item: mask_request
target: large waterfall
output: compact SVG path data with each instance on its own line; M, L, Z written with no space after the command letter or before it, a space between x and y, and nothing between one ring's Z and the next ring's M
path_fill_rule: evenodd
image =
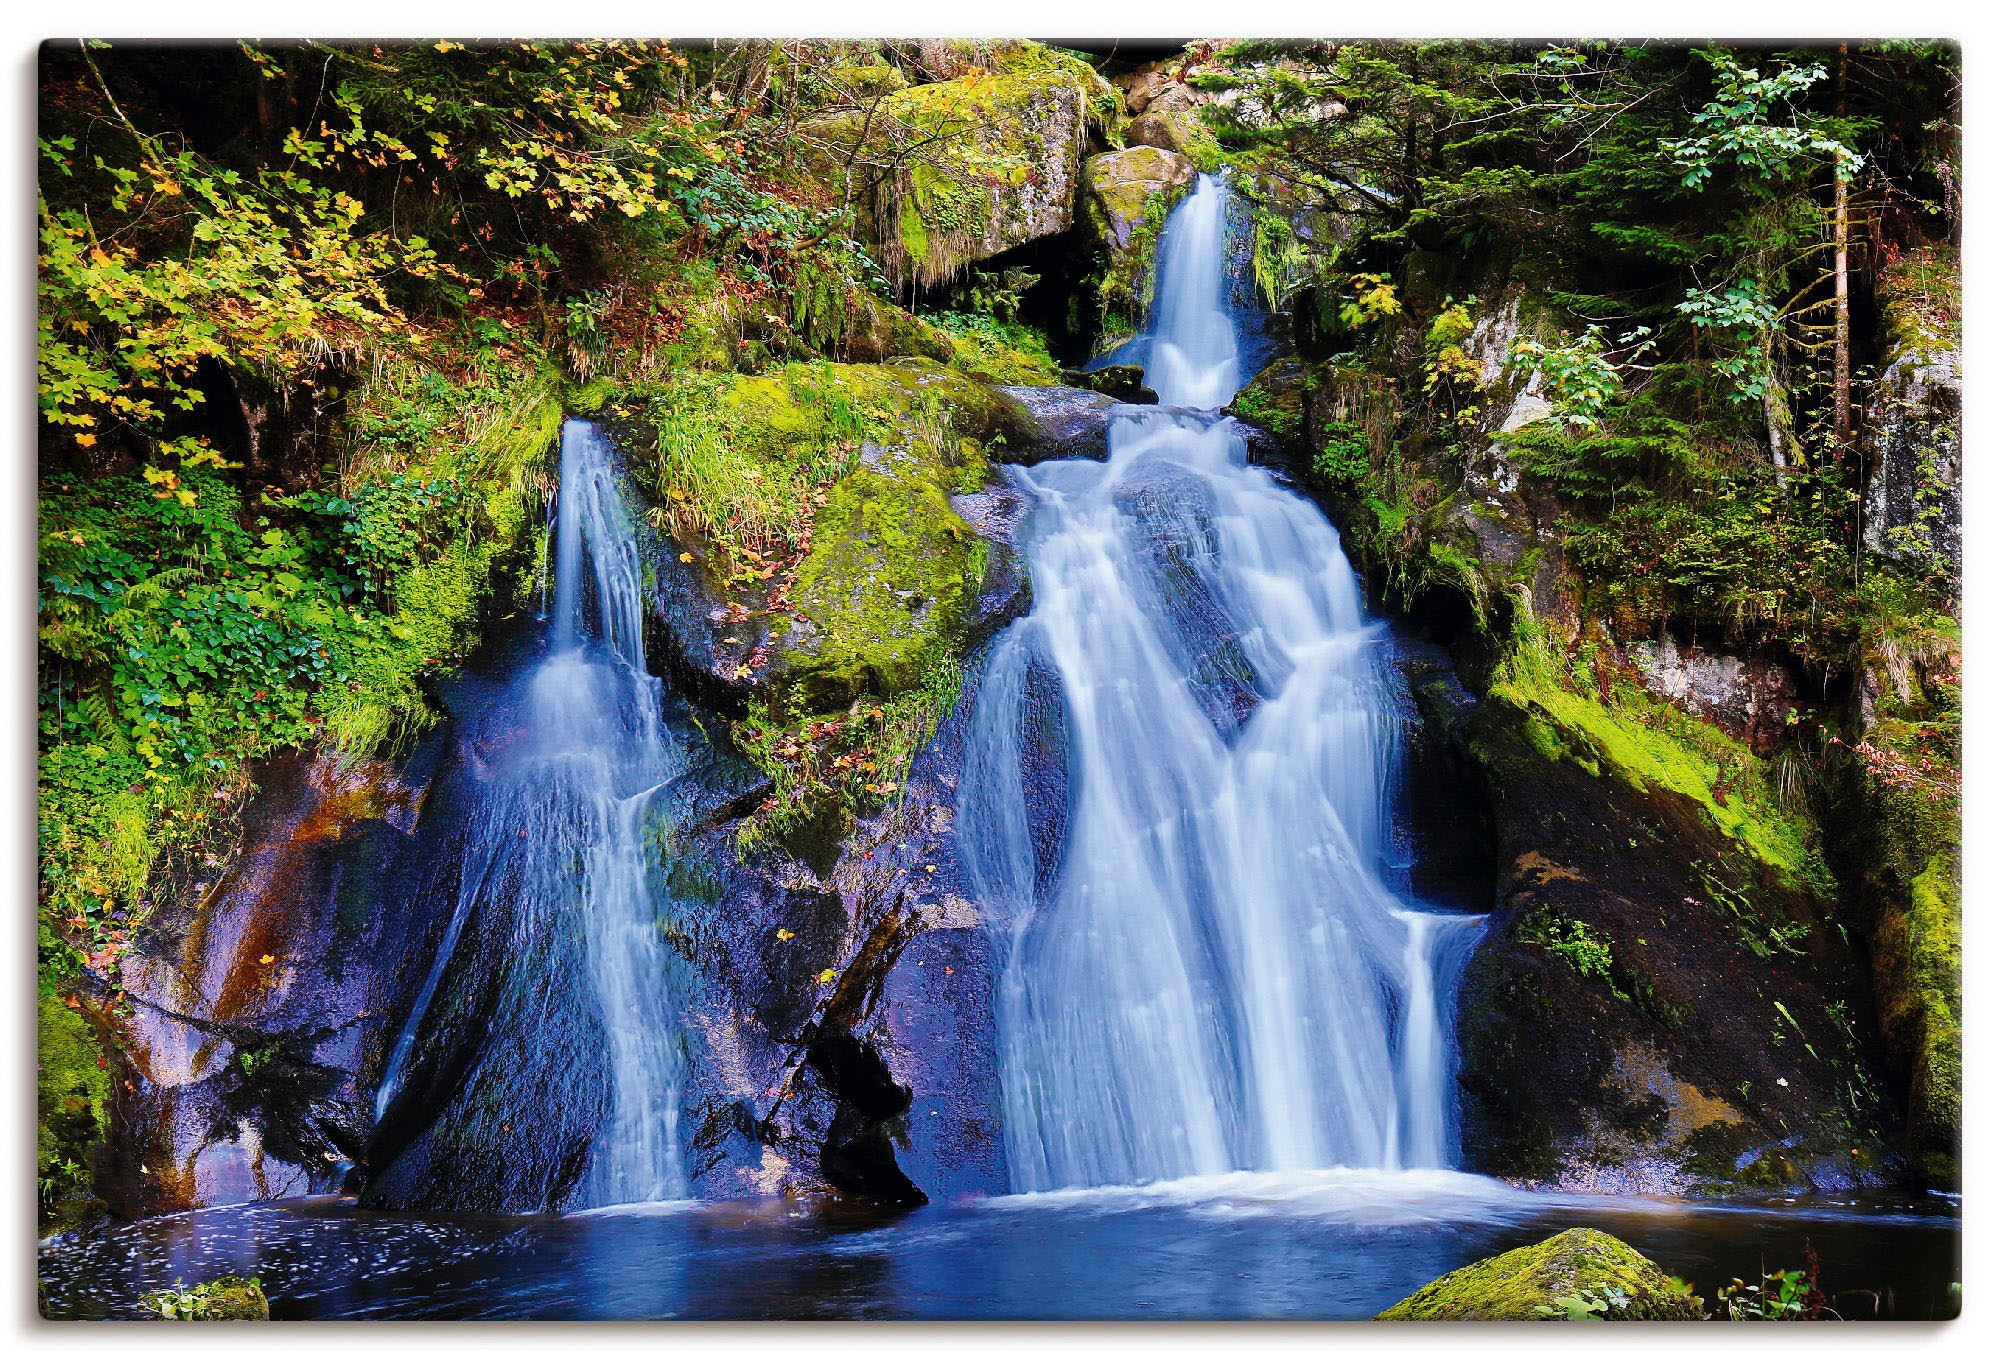
M494 699L462 717L464 763L455 862L436 880L448 922L388 1061L377 1101L378 1119L387 1119L401 1097L425 1110L442 1103L419 1174L448 1177L479 1206L535 1209L660 1200L685 1194L677 1125L686 1066L671 986L674 966L658 914L672 899L656 889L644 831L650 799L682 772L686 756L662 719L662 684L645 669L641 558L609 447L593 426L573 419L563 426L549 612L541 650Z
M997 641L975 709L960 802L960 842L1004 959L997 1003L1009 1170L1016 1191L1128 1183L1245 1170L1450 1167L1453 1160L1449 996L1477 918L1434 913L1390 887L1398 715L1384 629L1370 620L1336 533L1316 508L1247 461L1241 428L1218 412L1243 382L1223 271L1228 189L1205 176L1166 227L1145 370L1163 405L1122 408L1110 424L1108 461L1054 461L1015 473L1036 504L1022 543L1033 576L1034 607ZM1020 770L1056 712L1068 792L1060 837L1029 802Z

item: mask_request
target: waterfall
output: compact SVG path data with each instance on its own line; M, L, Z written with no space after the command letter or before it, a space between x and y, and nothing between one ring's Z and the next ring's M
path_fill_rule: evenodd
M674 961L665 943L645 836L649 798L683 771L687 757L662 720L662 685L646 668L643 647L644 588L638 545L609 446L593 425L573 419L563 425L546 647L459 738L472 769L446 927L386 1065L377 1100L378 1124L412 1087L412 1070L428 1043L437 1069L455 1072L477 1050L462 1084L441 1078L446 1107L435 1116L451 1146L478 1145L494 1158L482 1197L512 1208L580 1207L681 1197L686 1191L679 1148L678 1105L686 1069L673 993Z
M1036 506L1021 543L1034 580L1033 609L997 640L973 714L960 801L960 847L1004 961L996 999L1010 1173L1016 1191L1127 1183L1246 1170L1449 1167L1453 1160L1449 996L1478 918L1433 913L1391 885L1398 712L1384 629L1370 618L1335 531L1314 507L1247 462L1241 428L1218 412L1243 382L1223 269L1227 188L1207 175L1171 216L1163 240L1153 323L1141 349L1161 408L1124 407L1110 425L1108 461L1066 460L1014 471ZM1058 695L1069 786L1061 836L1037 835L1020 768L1048 703L1035 694Z

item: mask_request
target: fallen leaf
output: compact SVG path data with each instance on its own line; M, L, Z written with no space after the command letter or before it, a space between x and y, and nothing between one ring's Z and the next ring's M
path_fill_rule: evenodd
M778 940L786 941L795 937L794 932L781 927L776 932Z
M822 983L830 983L835 979L836 973L834 969L828 968L818 974L818 981Z
M276 959L275 955L271 954L265 954L260 959L260 964L267 965L274 963Z

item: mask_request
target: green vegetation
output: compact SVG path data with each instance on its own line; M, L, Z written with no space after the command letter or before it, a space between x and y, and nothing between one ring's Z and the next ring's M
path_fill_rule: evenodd
M112 1076L90 1020L73 996L66 999L45 985L38 998L37 1044L37 1179L38 1215L45 1228L58 1230L79 1224L93 1213L92 1166L95 1151L109 1132L109 1104Z
M1495 677L1490 693L1527 714L1529 739L1547 759L1568 759L1597 775L1620 779L1637 791L1674 793L1696 803L1720 832L1796 889L1831 895L1831 883L1816 846L1816 834L1809 823L1783 810L1765 769L1747 747L1710 725L1641 695L1629 682L1596 694L1581 691L1550 638L1523 602L1518 611L1509 659ZM1575 668L1591 676L1587 661Z
M1617 1238L1592 1229L1572 1228L1533 1245L1484 1259L1440 1277L1378 1315L1376 1320L1701 1320L1705 1314L1701 1303L1684 1282L1666 1275L1647 1258Z
M948 336L952 353L951 364L978 379L998 385L1060 385L1061 371L1048 351L1046 340L1037 332L1017 322L1004 321L989 314L969 312L931 313L927 318Z
M142 1308L163 1321L266 1321L270 1320L269 1305L258 1279L224 1276L189 1287L177 1280L175 1287L146 1294L141 1300Z
M1603 980L1617 995L1623 996L1613 979L1613 952L1609 939L1582 920L1565 919L1542 913L1523 924L1519 937L1540 945L1552 955L1561 959L1581 976Z

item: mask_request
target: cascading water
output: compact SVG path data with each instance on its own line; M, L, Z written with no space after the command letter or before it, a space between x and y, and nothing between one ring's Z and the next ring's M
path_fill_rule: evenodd
M1247 462L1241 428L1218 412L1242 382L1223 269L1227 188L1207 175L1171 217L1162 245L1154 323L1141 351L1162 408L1124 408L1110 425L1108 461L1060 460L1015 473L1037 504L1022 545L1034 579L1034 608L997 641L973 716L960 802L960 845L1005 960L997 1001L1010 1175L1017 1191L1126 1183L1246 1170L1447 1168L1453 1161L1449 997L1479 918L1432 913L1389 886L1398 717L1381 626L1371 622L1335 531L1314 507ZM1037 833L1020 771L1050 692L1060 696L1068 784L1066 825L1059 848Z
M473 772L466 790L446 928L386 1065L377 1100L378 1124L402 1101L444 1103L431 1139L451 1148L489 1150L491 1170L471 1197L494 1208L570 1208L674 1198L686 1194L676 1123L685 1065L660 910L671 902L655 889L644 829L650 801L688 762L662 718L662 686L646 669L643 647L644 596L638 547L609 448L591 424L571 419L563 427L546 651L470 722L461 743Z

